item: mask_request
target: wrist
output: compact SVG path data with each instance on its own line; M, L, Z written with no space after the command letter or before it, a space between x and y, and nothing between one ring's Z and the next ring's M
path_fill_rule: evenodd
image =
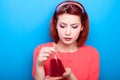
M35 63L37 64L35 65L40 67L41 65L41 67L45 65L43 64L45 63L38 61Z

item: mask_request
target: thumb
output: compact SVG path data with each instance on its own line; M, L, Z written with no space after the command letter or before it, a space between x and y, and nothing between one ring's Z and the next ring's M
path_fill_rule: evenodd
M66 71L63 75L63 77L68 77L71 73L71 69L69 68L65 68Z

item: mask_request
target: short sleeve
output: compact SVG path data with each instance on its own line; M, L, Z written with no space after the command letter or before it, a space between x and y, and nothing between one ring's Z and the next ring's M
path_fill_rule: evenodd
M35 77L36 65L37 58L39 53L39 49L40 51L39 47L38 47L34 49L33 60L33 65L32 72L32 76Z
M99 55L98 51L94 48L92 49L91 50L91 59L89 71L88 80L99 80L99 74L100 64L99 59Z

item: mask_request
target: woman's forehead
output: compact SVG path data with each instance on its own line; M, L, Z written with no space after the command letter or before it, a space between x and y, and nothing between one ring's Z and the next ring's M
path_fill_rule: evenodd
M58 16L58 21L62 22L66 21L64 22L79 22L81 20L79 16L75 15L67 14L63 14Z

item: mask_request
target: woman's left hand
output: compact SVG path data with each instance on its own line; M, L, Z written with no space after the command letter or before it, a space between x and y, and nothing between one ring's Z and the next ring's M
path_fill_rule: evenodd
M67 78L67 80L79 80L77 78L73 73L70 68L66 68L65 70L67 71L63 74L63 78Z
M69 76L71 73L71 69L69 68L65 68L66 72L63 73L63 77L65 78L69 77Z

